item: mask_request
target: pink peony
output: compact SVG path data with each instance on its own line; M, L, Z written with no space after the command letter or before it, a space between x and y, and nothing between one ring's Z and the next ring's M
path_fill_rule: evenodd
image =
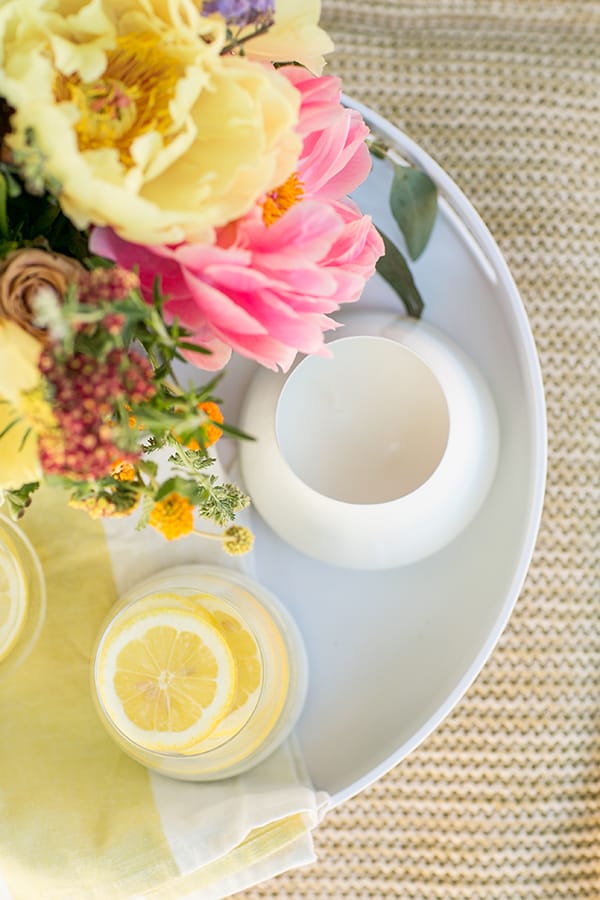
M193 354L193 361L202 368L217 370L227 363L232 349L271 368L289 368L298 350L307 354L323 352L323 332L337 326L329 316L343 303L357 300L383 251L382 241L368 216L362 216L356 205L345 196L366 178L371 164L365 141L367 130L359 114L341 107L339 79L331 77L315 77L302 68L289 66L279 70L302 95L297 129L304 142L297 175L259 203L251 212L217 232L215 243L152 247L129 244L107 228L93 231L91 244L93 251L113 259L122 267L138 269L143 293L150 300L155 276L160 276L162 293L170 297L164 309L194 333L194 341L211 351L211 355Z

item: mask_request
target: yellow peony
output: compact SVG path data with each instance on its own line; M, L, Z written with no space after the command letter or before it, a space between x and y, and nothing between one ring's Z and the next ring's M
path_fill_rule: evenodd
M251 57L279 62L299 62L315 74L321 74L325 61L323 57L333 51L334 45L327 33L318 26L321 9L320 0L275 0L275 23L265 34L251 40L247 45L247 52Z
M38 481L41 476L41 469L38 456L38 443L36 434L32 431L25 440L29 426L24 408L27 403L27 394L39 387L41 379L38 364L41 347L40 343L14 323L6 320L0 320L0 436L0 490L17 489L26 483Z
M79 228L92 224L112 226L124 239L147 244L211 239L213 227L223 225L248 211L258 197L280 184L295 170L301 142L294 132L300 96L278 72L242 56L220 55L226 41L225 24L217 17L202 17L194 0L3 0L0 5L0 91L15 110L8 143L25 170L60 186L60 206Z

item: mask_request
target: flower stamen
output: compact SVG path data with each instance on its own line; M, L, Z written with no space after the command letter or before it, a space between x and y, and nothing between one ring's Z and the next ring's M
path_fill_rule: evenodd
M294 172L284 183L274 190L268 193L262 205L262 216L264 224L268 227L276 221L289 209L302 199L304 192L304 187L297 172Z
M171 138L174 128L170 107L178 83L184 71L184 66L161 48L159 38L155 35L136 33L119 37L116 48L107 54L108 62L102 77L91 83L84 83L76 76L68 79L63 76L58 77L55 90L58 99L72 102L79 108L80 117L75 127L80 151L116 146L121 162L126 166L133 166L131 146L136 138L151 131L156 131L167 141Z

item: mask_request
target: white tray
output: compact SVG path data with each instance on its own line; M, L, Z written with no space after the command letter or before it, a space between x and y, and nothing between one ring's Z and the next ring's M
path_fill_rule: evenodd
M341 803L392 768L427 736L455 706L485 663L504 628L523 583L534 546L543 500L546 452L545 415L542 382L532 336L520 297L496 243L466 198L437 164L405 135L371 111L348 100L400 155L428 172L441 190L440 210L428 248L412 269L426 304L424 318L450 335L472 358L486 378L497 403L501 441L499 465L492 489L475 521L446 549L415 565L382 572L351 571L318 563L290 548L255 516L257 577L287 605L303 633L309 657L309 692L297 732L314 785L331 793L334 804ZM403 309L390 288L376 276L369 284L361 301L335 318L350 322L344 333L373 332ZM378 160L369 179L354 196L364 210L400 245L402 241L388 208L390 168ZM233 360L220 387L228 420L235 423L253 364L238 358Z

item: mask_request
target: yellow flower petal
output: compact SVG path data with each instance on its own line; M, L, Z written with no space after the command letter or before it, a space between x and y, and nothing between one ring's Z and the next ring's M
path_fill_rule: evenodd
M193 0L74 0L6 0L0 7L0 92L15 109L8 142L15 153L33 153L27 138L33 129L38 164L45 176L61 183L61 207L77 226L109 225L128 240L146 244L210 239L214 229L246 213L260 196L280 184L296 169L301 143L295 132L300 96L281 74L247 58L219 55L227 36L219 17L202 17ZM302 17L301 27L313 28Z
M32 430L21 448L21 444L29 427L24 420L20 421L0 438L0 490L10 490L19 488L24 484L37 481L41 478L41 470L38 453L38 438ZM19 412L11 403L1 401L6 398L0 398L0 434L14 419L19 417Z
M318 26L321 9L320 0L275 0L275 23L265 34L249 41L247 45L247 52L250 57L278 62L299 62L315 74L321 74L325 64L324 56L331 53L334 48L334 44L326 32Z
M39 385L41 378L38 367L38 363L41 351L41 343L13 322L8 320L0 320L0 396L15 406L19 406L20 397L23 392L30 391Z

